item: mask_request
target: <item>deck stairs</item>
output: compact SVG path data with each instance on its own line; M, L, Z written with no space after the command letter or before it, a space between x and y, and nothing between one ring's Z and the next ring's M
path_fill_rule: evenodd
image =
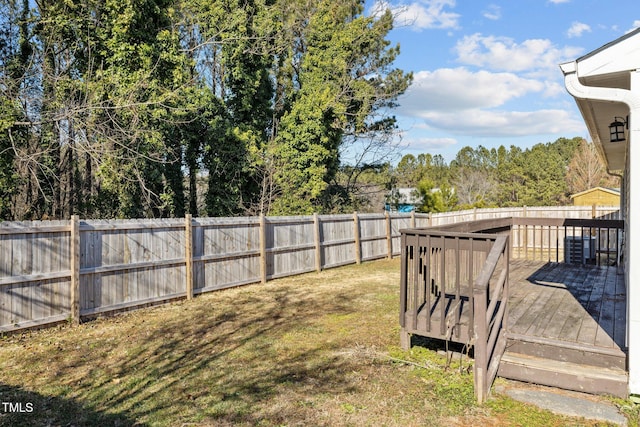
M627 356L622 349L599 348L549 339L507 333L507 347L501 361L498 372L498 376L509 379L593 394L610 395L624 398L628 397L628 376L626 368Z

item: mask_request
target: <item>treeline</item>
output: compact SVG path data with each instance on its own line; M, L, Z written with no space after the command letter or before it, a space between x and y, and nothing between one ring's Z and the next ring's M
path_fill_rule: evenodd
M593 144L579 138L560 138L554 142L537 144L526 150L515 146L488 149L482 146L476 148L464 147L448 165L440 155L423 154L416 156L409 154L404 156L395 168L389 166L367 175L369 179L384 185L391 190L387 201L396 206L403 200L392 190L400 187L415 188L420 203L419 210L425 212L438 212L470 208L522 206L550 206L571 204L570 195L597 186L620 187L618 178L608 174Z
M362 0L135 0L111 1L95 0L7 0L0 3L0 219L66 218L75 213L87 218L183 216L187 211L195 215L290 214L335 211L353 204L353 195L339 180L340 152L353 145L375 150L386 144L397 126L389 111L411 82L411 74L392 67L400 49L385 40L394 20L389 10L365 17Z

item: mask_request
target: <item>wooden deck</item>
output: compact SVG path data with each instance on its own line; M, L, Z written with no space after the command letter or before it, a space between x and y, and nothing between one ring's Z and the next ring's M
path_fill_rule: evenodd
M624 351L625 347L626 321L626 293L623 274L618 274L617 267L512 260L511 264L508 333L573 344L577 346L591 346L597 348Z
M508 318L506 331L507 345L498 370L498 376L516 380L598 394L606 394L627 397L627 350L625 346L626 322L626 294L624 278L617 267L560 263L512 259L510 265ZM409 333L463 343L471 342L469 330L471 304L464 299L457 306L452 295L444 294L448 301L444 317L447 321L445 337L440 332L442 315L436 309L440 296L433 295L431 310L425 305L419 312L415 328L408 327ZM406 324L410 326L413 318L406 315ZM432 316L428 324L427 312L431 312ZM458 321L454 323L455 313L459 313Z
M625 353L626 313L626 293L623 275L615 267L547 262L515 259L510 261L510 283L507 333L512 337L559 344L581 348ZM460 318L454 327L448 326L446 338L463 343L469 342L470 336L464 333L468 330L470 305L465 298L457 305L453 304L453 295L446 293L445 316L450 324L454 309L460 313ZM440 338L441 313L437 309L442 293L432 292L431 305L422 307L417 316L418 329L414 333ZM432 315L428 329L424 330L428 311ZM407 324L411 324L412 316L406 315Z
M475 392L479 402L485 401L495 376L599 394L610 394L626 398L628 391L627 351L625 347L626 325L626 296L625 279L621 269L612 265L619 257L620 242L623 237L624 223L618 220L601 220L509 218L500 220L480 220L443 227L403 230L402 235L402 253L400 295L400 341L403 348L411 347L411 336L416 335L473 346Z
M559 263L548 263L516 260L511 263L511 277L507 334L507 347L501 360L498 375L506 378L597 394L606 394L624 397L628 394L627 351L625 346L626 324L626 292L623 274L615 267Z

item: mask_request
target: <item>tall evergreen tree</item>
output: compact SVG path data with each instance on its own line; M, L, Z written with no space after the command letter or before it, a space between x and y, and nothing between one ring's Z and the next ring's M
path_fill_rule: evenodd
M322 209L332 179L337 173L340 160L339 150L346 137L387 132L396 125L393 117L375 117L380 108L394 104L395 100L408 86L412 76L390 67L398 52L398 48L390 48L385 36L392 28L392 15L388 12L377 19L363 15L363 1L344 1L337 4L327 0L304 3L302 11L308 13L297 28L300 34L290 40L289 56L296 59L292 75L294 82L285 86L281 95L284 107L276 129L273 150L275 160L276 182L281 189L281 194L274 204L274 211L281 213L307 213Z

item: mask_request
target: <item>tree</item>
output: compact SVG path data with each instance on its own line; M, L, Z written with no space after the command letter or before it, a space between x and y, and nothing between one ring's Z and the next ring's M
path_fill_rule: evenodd
M26 121L20 106L21 90L28 78L27 70L32 59L33 49L29 41L29 26L30 14L28 0L23 0L21 4L17 1L7 1L0 5L0 154L0 219L13 219L14 215L13 206L16 202L12 200L16 193L16 188L19 182L19 176L16 170L16 144L25 144L28 137L28 129L23 125L15 124Z
M378 19L362 15L363 1L347 1L337 4L327 0L319 0L301 9L306 15L304 21L307 25L295 26L302 32L291 39L285 56L296 59L294 67L285 69L295 81L288 83L280 83L278 93L282 107L278 118L272 153L276 168L275 181L282 191L274 206L274 213L309 213L322 208L331 183L337 172L340 161L339 150L343 143L359 138L370 138L374 135L385 135L395 127L395 118L378 115L384 108L394 105L396 99L408 86L411 76L390 67L399 52L398 47L390 48L384 37L391 29L393 20L389 11Z
M453 183L455 189L455 193L461 208L464 209L474 207L485 207L491 205L496 187L496 183L490 172L480 169L474 169L466 167L458 168L456 177Z
M616 185L615 179L608 178L605 166L594 144L582 139L578 148L575 152L569 163L566 175L566 180L569 192L576 193L584 191L600 185Z
M523 191L527 177L525 172L526 166L524 151L518 147L512 145L508 151L504 146L500 146L497 151L497 163L496 174L498 182L497 197L497 204L504 207L511 206L520 206L522 203Z
M405 186L416 186L420 179L420 172L421 166L418 162L415 156L411 154L407 154L399 161L396 168L397 178L400 185Z
M421 201L421 205L417 207L417 211L426 213L433 212L441 212L446 210L446 206L439 189L436 189L434 183L431 181L426 179L419 182L416 190Z
M246 213L335 211L355 200L350 192L358 186L350 179L346 184L337 179L342 151L347 145L360 144L373 151L386 147L396 130L395 119L387 113L410 82L411 75L391 67L399 51L384 39L393 24L390 12L375 18L363 16L363 1L286 0L130 0L124 1L10 0L0 3L0 214L2 218L64 218L76 213L86 217L156 217L198 212L198 194L205 195L206 211L217 216ZM198 192L198 176L208 175L208 189Z

